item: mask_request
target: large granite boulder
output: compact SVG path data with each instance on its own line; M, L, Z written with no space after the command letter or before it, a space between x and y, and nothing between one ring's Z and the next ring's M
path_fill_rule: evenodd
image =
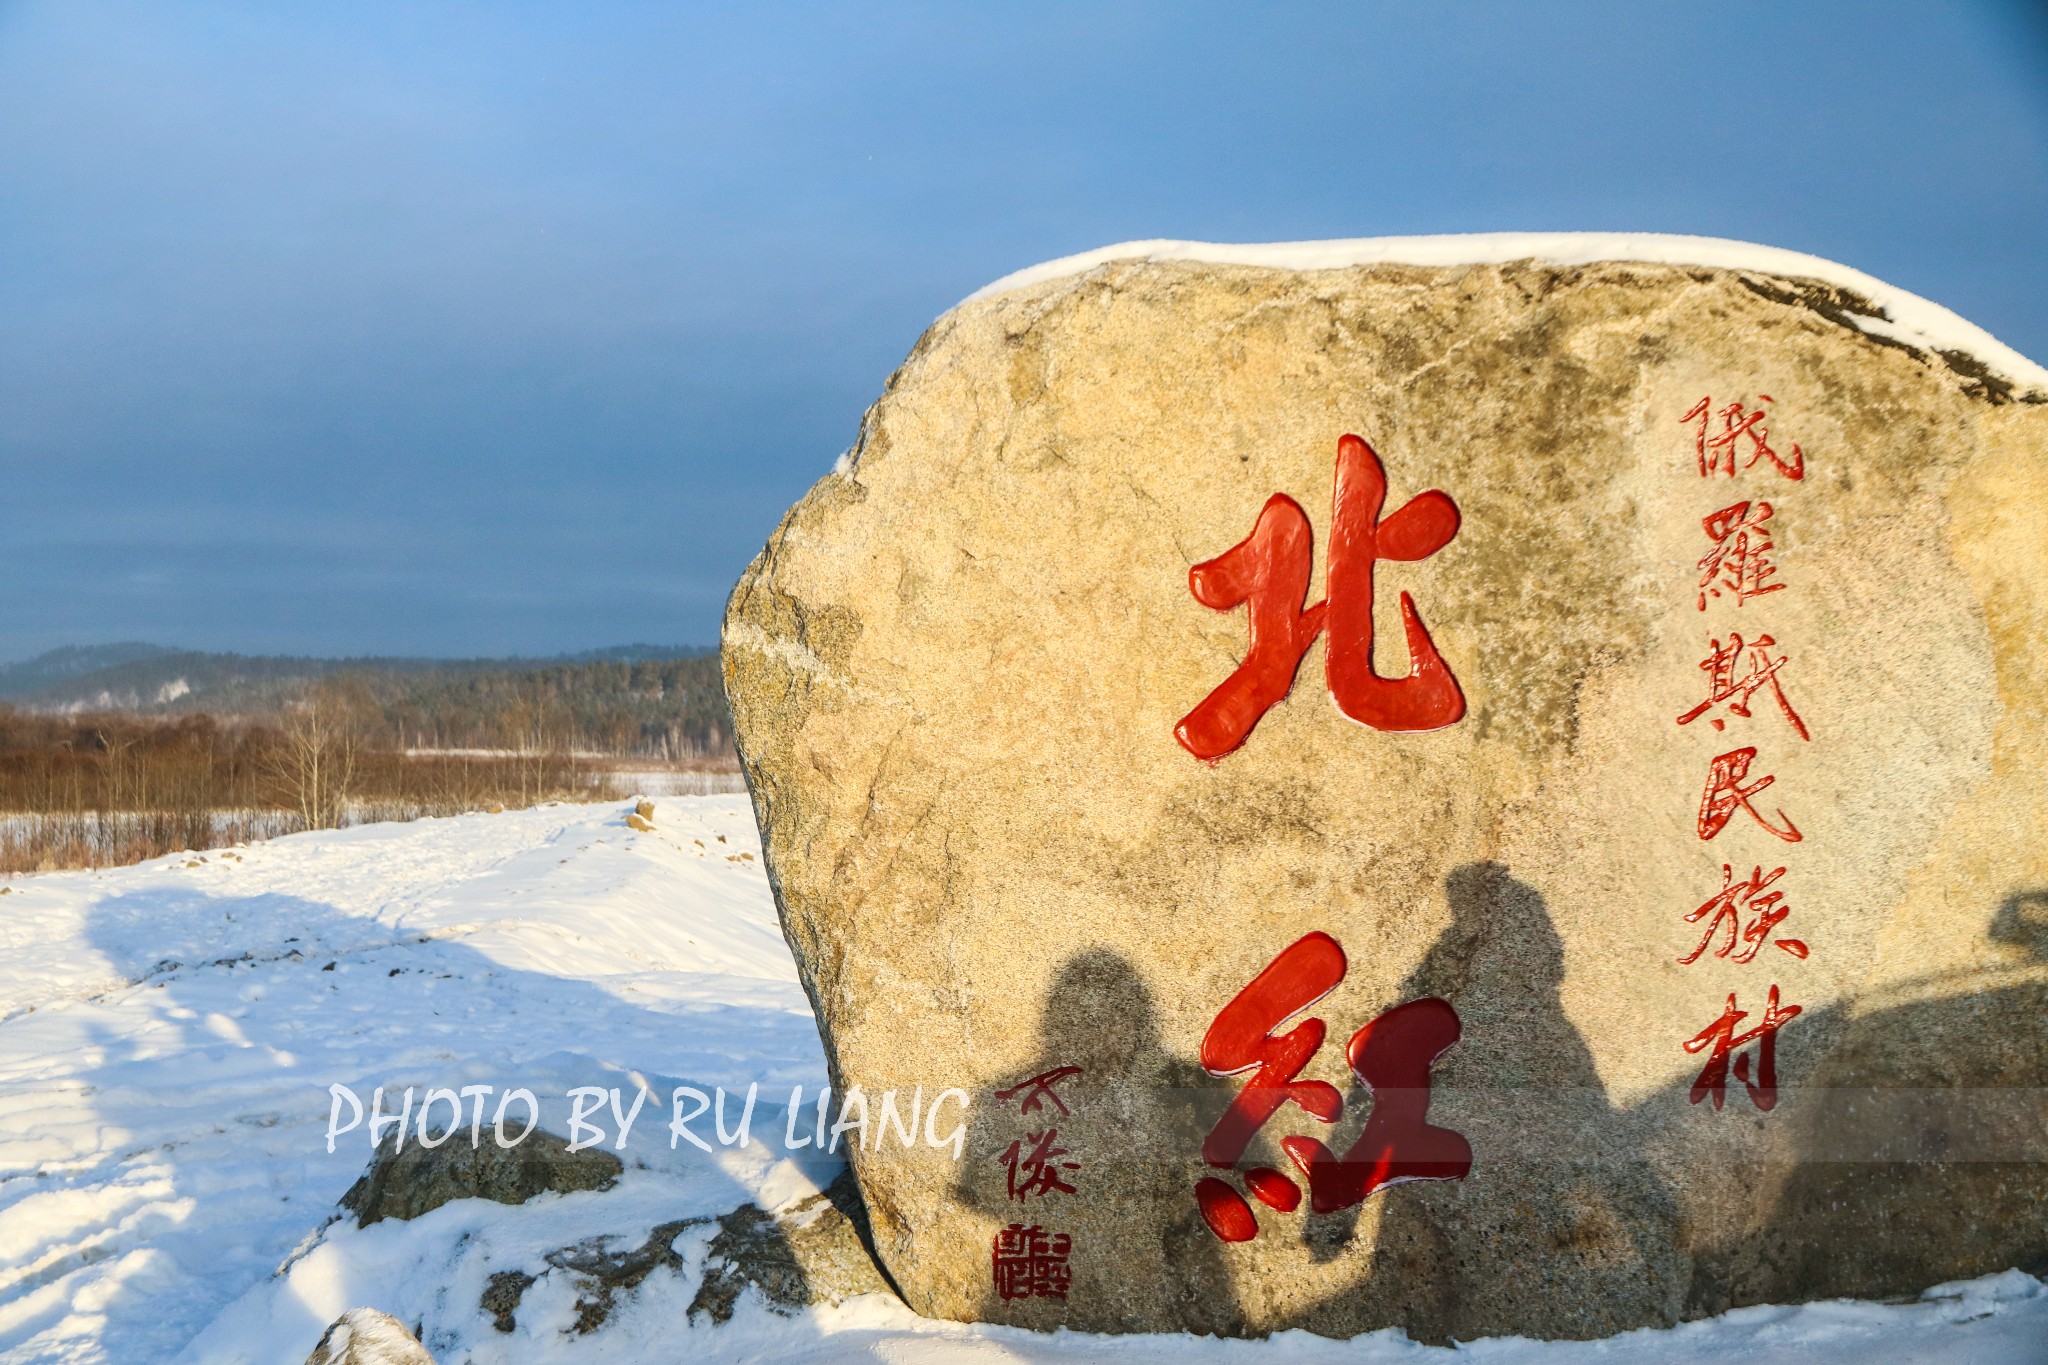
M2048 779L2048 375L1944 311L1829 264L1724 242L1362 243L1203 260L1114 251L1006 281L941 318L890 382L851 453L787 517L733 594L723 636L727 688L783 921L821 1022L837 1088L909 1108L952 1086L972 1095L964 1154L890 1127L847 1135L881 1255L911 1305L929 1315L1112 1330L1406 1329L1420 1337L1593 1336L1754 1302L1902 1292L2048 1257Z

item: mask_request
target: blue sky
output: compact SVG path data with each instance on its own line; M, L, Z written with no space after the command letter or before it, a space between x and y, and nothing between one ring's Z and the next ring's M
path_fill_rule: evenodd
M1635 229L1735 236L1829 256L1947 304L2033 357L2048 359L2048 26L2038 5L1974 3L1080 4L576 4L0 1L0 660L61 644L136 639L246 652L551 653L631 640L712 643L726 590L781 514L852 440L861 411L930 320L980 284L1032 262L1134 237L1245 241L1512 229Z

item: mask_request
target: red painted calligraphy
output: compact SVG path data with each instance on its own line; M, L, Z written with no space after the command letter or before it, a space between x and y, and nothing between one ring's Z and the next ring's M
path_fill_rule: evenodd
M1803 741L1811 738L1805 724L1788 701L1778 674L1790 660L1785 656L1771 657L1776 641L1770 634L1761 634L1746 645L1740 633L1731 633L1725 646L1719 638L1711 639L1709 656L1698 666L1709 675L1709 697L1677 718L1678 725L1688 724L1714 707L1725 703L1730 714L1747 719L1751 714L1749 701L1757 691L1768 686L1783 714ZM1709 724L1717 731L1725 728L1724 718L1710 717ZM1739 678L1735 671L1746 655L1747 669Z
M1707 956L1739 966L1753 963L1768 942L1800 961L1810 956L1806 942L1777 934L1791 910L1781 883L1788 868L1755 866L1746 877L1736 878L1733 864L1723 863L1721 888L1683 916L1699 930L1699 940L1676 962L1690 966ZM1770 1111L1777 1103L1776 1045L1778 1032L1802 1007L1781 1005L1779 986L1772 984L1762 1019L1745 1032L1738 1027L1750 1017L1731 992L1721 1017L1683 1043L1685 1052L1708 1056L1689 1093L1693 1105L1710 1098L1716 1110L1723 1108L1730 1075L1741 1081L1758 1110ZM1758 632L1750 640L1732 630L1725 639L1710 636L1708 656L1698 664L1707 677L1706 697L1675 717L1681 727L1705 717L1712 731L1725 731L1729 716L1750 719L1759 693L1766 693L1801 741L1813 736L1787 695L1784 674L1789 661L1773 634ZM1697 563L1696 606L1705 612L1709 598L1732 597L1735 607L1785 589L1775 565L1771 502L1743 500L1709 513L1700 522L1713 548ZM1731 479L1765 461L1789 482L1805 480L1804 454L1796 443L1785 457L1771 443L1765 415L1772 398L1765 393L1753 410L1741 401L1717 406L1704 396L1679 419L1692 426L1698 473L1703 480L1723 473ZM1777 780L1770 772L1751 778L1759 750L1750 745L1712 756L1696 816L1699 840L1713 840L1740 810L1778 840L1800 844L1805 836L1782 808L1767 815L1754 801Z
M1347 1050L1352 1070L1372 1094L1373 1107L1361 1137L1340 1160L1315 1139L1289 1136L1280 1143L1308 1181L1312 1210L1323 1212L1356 1204L1381 1187L1406 1180L1462 1178L1471 1168L1471 1147L1460 1134L1426 1123L1433 1063L1461 1034L1456 1012L1446 1001L1430 997L1394 1007L1355 1033ZM1328 1083L1297 1079L1326 1037L1324 1021L1310 1018L1281 1034L1280 1026L1336 988L1348 966L1342 949L1331 936L1316 931L1283 951L1218 1014L1204 1038L1200 1056L1205 1069L1218 1076L1254 1072L1203 1143L1203 1158L1215 1167L1235 1168L1257 1132L1289 1102L1326 1124L1341 1113L1341 1095ZM1248 1241L1258 1233L1251 1205L1227 1181L1207 1176L1196 1183L1197 1202L1207 1225L1223 1241ZM1245 1184L1259 1201L1281 1212L1293 1212L1302 1202L1299 1185L1271 1166L1246 1171Z
M1028 1114L1039 1111L1045 1102L1050 1101L1063 1115L1071 1113L1054 1089L1060 1082L1082 1074L1082 1068L1072 1065L1062 1065L1026 1079L1015 1086L997 1091L994 1096L998 1102L1006 1104L1022 1095L1019 1114Z
M1708 597L1720 597L1724 590L1733 595L1738 606L1753 598L1783 589L1787 584L1768 582L1778 572L1769 559L1774 547L1767 523L1773 515L1772 505L1765 501L1743 501L1702 518L1702 526L1715 545L1699 562L1698 607L1704 611Z
M997 1293L1004 1301L1039 1297L1066 1300L1071 1283L1070 1257L1073 1245L1069 1234L1050 1234L1039 1226L1012 1222L994 1235L991 1252L992 1278Z
M1243 663L1175 727L1176 738L1192 755L1213 762L1241 746L1265 713L1289 693L1302 658L1317 636L1327 630L1326 683L1340 711L1354 721L1385 731L1430 731L1455 723L1465 712L1464 696L1405 591L1399 600L1411 667L1406 678L1381 678L1373 667L1374 567L1379 560L1418 561L1434 554L1455 538L1460 518L1455 502L1440 490L1425 491L1382 519L1387 487L1383 466L1371 446L1353 434L1339 439L1325 600L1308 606L1314 535L1307 515L1291 497L1277 493L1266 502L1247 538L1223 554L1191 567L1187 581L1196 600L1219 611L1248 605L1249 641Z
M1702 397L1680 420L1683 424L1697 422L1695 440L1699 472L1703 479L1721 471L1733 478L1737 472L1738 453L1743 439L1748 441L1747 459L1740 464L1744 471L1766 458L1786 480L1798 481L1804 478L1803 453L1795 442L1788 462L1768 444L1768 430L1761 424L1766 414L1762 407L1749 412L1742 402L1732 402L1715 414L1709 397ZM1711 418L1720 418L1720 431L1711 430ZM1775 401L1768 395L1758 395L1761 404Z
M992 1276L998 1295L1005 1300L1036 1297L1066 1298L1070 1282L1068 1262L1072 1241L1067 1234L1049 1234L1041 1226L1012 1223L996 1234L992 1249ZM1082 1169L1079 1160L1064 1160L1073 1154L1058 1143L1058 1128L1049 1125L1012 1142L997 1159L1007 1168L1008 1199L1017 1202L1078 1192L1066 1177ZM1055 1087L1084 1073L1077 1065L1058 1065L994 1093L999 1104L1017 1103L1020 1116L1055 1108L1063 1115L1071 1113Z
M1281 1144L1307 1177L1312 1211L1322 1213L1356 1205L1380 1188L1405 1181L1463 1179L1473 1164L1470 1144L1460 1133L1427 1123L1434 1061L1461 1038L1461 1024L1453 1006L1433 996L1393 1007L1355 1033L1347 1051L1353 1073L1372 1091L1373 1107L1363 1133L1341 1159L1313 1137L1287 1137Z
M1326 1123L1337 1120L1342 1096L1327 1082L1295 1079L1326 1038L1326 1026L1321 1019L1307 1019L1284 1034L1275 1033L1282 1023L1319 1001L1341 982L1348 965L1340 944L1321 931L1309 933L1281 953L1214 1018L1200 1048L1201 1065L1212 1075L1229 1076L1257 1069L1204 1141L1203 1157L1211 1166L1234 1167L1257 1131L1290 1101Z
M1203 1177L1196 1182L1195 1191L1198 1208L1206 1224L1219 1239L1227 1243L1249 1242L1257 1236L1258 1226L1256 1218L1246 1200L1228 1182L1212 1177ZM1300 1195L1297 1189L1294 1197L1298 1205Z
M1300 1205L1301 1193L1295 1182L1277 1170L1269 1167L1256 1167L1244 1173L1245 1185L1260 1201L1280 1212L1293 1212Z
M1735 881L1731 865L1723 864L1724 888L1685 916L1686 923L1707 922L1698 946L1677 961L1688 965L1698 960L1719 934L1721 942L1713 954L1742 965L1752 961L1778 925L1790 914L1782 891L1770 889L1788 869L1781 866L1766 874L1759 864L1746 879ZM1773 940L1778 948L1803 961L1808 955L1807 945L1800 940L1782 937Z
M1777 1031L1803 1011L1801 1005L1781 1006L1778 985L1770 986L1765 1011L1757 1026L1737 1035L1736 1027L1749 1013L1738 1008L1734 992L1729 995L1723 1015L1683 1045L1687 1052L1696 1054L1711 1047L1707 1062L1690 1089L1690 1100L1694 1105L1710 1097L1716 1110L1723 1107L1732 1054L1751 1043L1757 1043L1755 1079L1751 1079L1751 1056L1747 1051L1733 1058L1733 1075L1743 1084L1758 1110L1770 1111L1777 1102L1775 1051Z
M1737 808L1744 810L1771 834L1787 842L1800 842L1804 837L1782 809L1776 813L1783 826L1774 824L1755 808L1751 799L1774 783L1775 777L1769 774L1745 786L1744 781L1757 754L1756 747L1744 747L1713 758L1703 793L1698 819L1698 836L1704 841L1713 839L1726 825Z
M1080 1170L1080 1162L1057 1160L1069 1154L1068 1149L1056 1145L1058 1134L1057 1129L1049 1128L1012 1142L999 1159L1008 1169L1008 1189L1011 1200L1021 1202L1034 1195L1041 1197L1054 1192L1075 1193L1075 1187L1064 1182L1060 1174L1062 1170L1071 1172Z

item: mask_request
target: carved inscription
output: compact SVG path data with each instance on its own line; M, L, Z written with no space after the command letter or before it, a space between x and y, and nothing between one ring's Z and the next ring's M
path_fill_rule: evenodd
M1006 1167L1007 1197L1018 1204L1078 1193L1068 1178L1081 1170L1081 1163L1060 1142L1052 1111L1064 1116L1072 1113L1058 1092L1058 1086L1083 1074L1079 1066L1060 1065L994 1092L997 1103L1005 1108L1014 1103L1019 1117L1040 1115L1043 1126L1014 1139L996 1159ZM1072 1236L1019 1220L997 1231L991 1246L991 1284L1002 1300L1042 1297L1066 1300L1071 1283Z
M1810 955L1805 941L1780 932L1792 909L1781 881L1789 874L1785 864L1766 871L1759 861L1746 877L1737 878L1734 863L1722 864L1722 887L1684 915L1684 922L1697 927L1698 939L1676 960L1685 966L1707 963L1746 968L1768 944L1801 961ZM1791 658L1774 633L1733 631L1711 636L1700 669L1707 677L1706 696L1675 717L1681 727L1705 718L1712 731L1723 732L1732 721L1752 722L1760 695L1771 702L1799 743L1811 741L1811 730L1787 694L1784 675ZM1724 1106L1730 1075L1740 1082L1759 1111L1777 1105L1776 1048L1778 1033L1803 1007L1782 1004L1779 985L1771 983L1761 1018L1745 1030L1739 1026L1751 1017L1731 990L1721 1016L1682 1043L1687 1054L1705 1054L1705 1062L1689 1093L1690 1102ZM1770 523L1777 511L1769 501L1748 498L1710 512L1700 522L1711 546L1697 566L1696 607L1704 613L1712 602L1741 607L1788 588L1779 575ZM1695 463L1700 479L1777 476L1788 482L1804 481L1805 452L1794 442L1786 455L1773 446L1765 419L1772 397L1760 394L1754 409L1742 400L1719 405L1705 395L1678 419L1692 428ZM1762 766L1760 743L1709 753L1696 821L1698 839L1715 840L1742 814L1742 828L1756 828L1789 845L1804 842L1802 831L1776 800L1757 804L1778 779Z
M1427 1123L1434 1062L1461 1037L1459 1017L1448 1002L1431 997L1395 1005L1355 1032L1346 1050L1352 1072L1372 1095L1372 1108L1360 1138L1340 1157L1317 1139L1294 1135L1279 1144L1306 1181L1311 1211L1325 1213L1356 1205L1383 1187L1411 1180L1463 1179L1472 1166L1472 1149L1462 1134ZM1342 1096L1326 1082L1298 1078L1327 1036L1323 1019L1309 1018L1282 1033L1282 1025L1327 995L1344 977L1348 964L1340 944L1318 930L1289 945L1217 1014L1205 1036L1200 1054L1204 1068L1216 1076L1252 1074L1204 1142L1203 1157L1213 1168L1236 1169L1257 1132L1290 1103L1321 1123L1335 1123L1341 1112ZM1198 1180L1194 1193L1204 1221L1221 1241L1243 1242L1258 1236L1258 1217L1232 1183L1212 1175ZM1278 1212L1291 1213L1301 1205L1301 1189L1294 1179L1270 1166L1245 1170L1242 1179L1254 1198Z
M1406 678L1382 678L1373 667L1374 568L1379 560L1418 561L1437 553L1456 536L1461 519L1453 499L1437 489L1421 493L1382 518L1388 485L1382 463L1364 439L1345 434L1338 445L1325 599L1308 606L1314 537L1308 516L1294 499L1278 492L1266 502L1246 540L1189 570L1189 588L1196 601L1221 611L1247 606L1249 641L1243 662L1175 727L1177 741L1196 757L1212 763L1241 746L1262 717L1290 692L1301 660L1317 636L1327 632L1326 684L1341 714L1381 731L1430 731L1453 724L1464 715L1465 701L1457 681L1425 628L1410 593L1400 594L1401 613L1411 665Z

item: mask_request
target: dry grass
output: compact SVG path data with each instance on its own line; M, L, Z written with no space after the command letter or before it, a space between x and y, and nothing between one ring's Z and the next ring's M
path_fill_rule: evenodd
M26 715L0 708L0 874L123 865L167 854L228 846L309 828L454 814L495 806L515 808L552 800L616 799L609 762L569 755L565 746L504 755L414 755L364 748L344 717L276 727L230 724L202 714L171 721L116 714L61 717Z

